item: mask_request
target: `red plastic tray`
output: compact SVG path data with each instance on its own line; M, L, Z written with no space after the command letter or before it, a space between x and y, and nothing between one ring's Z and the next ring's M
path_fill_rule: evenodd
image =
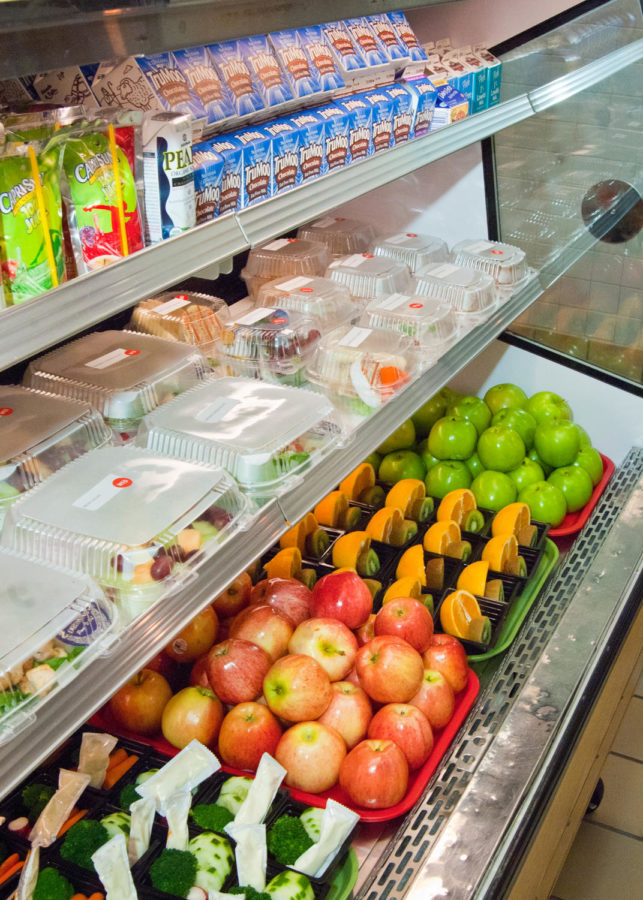
M560 526L550 529L547 536L551 538L573 535L579 532L586 523L590 515L597 503L607 484L615 470L615 465L610 459L602 454L600 454L603 464L603 474L600 480L595 487L589 500L586 505L579 510L573 513L568 513L563 520Z
M397 805L383 809L373 810L355 806L351 803L343 790L337 785L330 790L319 794L312 794L295 789L287 788L293 797L311 806L325 807L327 799L331 797L357 812L364 822L381 822L390 820L408 811L420 797L471 708L479 691L479 679L473 670L469 670L469 678L466 686L456 697L456 703L453 717L442 731L436 732L433 750L423 766L410 774L407 794ZM119 727L114 721L106 705L90 719L89 724L121 737L140 742L153 748L163 755L173 756L180 752L163 738L153 738L143 737ZM222 770L234 775L247 775L251 773L222 765Z

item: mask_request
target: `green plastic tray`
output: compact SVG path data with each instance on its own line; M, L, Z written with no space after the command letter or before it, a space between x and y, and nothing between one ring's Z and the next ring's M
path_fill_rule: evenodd
M543 555L536 570L527 582L524 590L513 603L507 614L497 639L496 644L484 653L469 655L468 659L470 663L483 662L505 651L512 642L548 576L559 558L559 551L554 542L547 538L544 545Z
M354 850L351 848L345 863L337 873L331 884L325 900L347 900L351 893L357 880L358 874L358 861Z

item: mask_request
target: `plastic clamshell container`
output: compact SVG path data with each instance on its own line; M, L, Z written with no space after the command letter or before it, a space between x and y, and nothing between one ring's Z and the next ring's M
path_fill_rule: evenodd
M312 276L296 276L288 279L279 278L265 284L259 290L256 306L271 307L279 307L314 319L323 330L327 331L347 322L355 320L363 310L365 304L359 299L354 299L346 287L328 278Z
M374 255L370 253L363 253L346 256L331 263L325 276L346 286L354 297L369 298L382 297L395 293L410 293L412 286L411 275L408 266L404 263L388 257Z
M376 230L372 224L356 220L339 217L326 216L300 227L297 232L299 239L317 241L326 245L330 254L335 258L355 253L366 252L376 237Z
M168 458L135 446L101 448L76 460L32 490L8 510L1 543L25 555L91 576L117 604L127 620L144 611L164 594L176 589L217 547L221 539L243 524L250 506L230 476L220 468Z
M448 257L448 248L446 242L438 237L410 232L402 232L379 240L372 245L372 252L377 256L384 256L402 261L410 268L411 272L415 272L420 268L431 263L446 261Z
M240 273L245 282L250 296L256 297L261 286L267 282L282 276L315 275L323 275L330 261L330 255L326 246L319 242L294 238L279 238L250 251L245 268Z
M205 359L198 349L154 336L126 331L107 331L92 333L30 362L25 375L25 383L29 386L87 402L97 408L112 428L124 431L135 427L143 416L162 403L201 381L210 371Z
M515 285L525 277L528 270L525 252L518 247L504 243L486 240L464 240L455 245L451 251L451 257L456 264L465 267L479 270L492 277L495 282L500 285Z
M317 323L313 320L281 308L257 307L228 325L224 332L221 347L221 358L225 374L258 378L274 383L298 386L305 382L304 367L321 335Z
M329 451L337 441L337 429L328 420L334 409L326 397L314 393L252 379L230 377L200 385L145 417L136 438L137 444L168 455L223 467L233 476L244 490L265 497L272 496L291 486L296 475Z
M195 292L177 292L168 291L142 301L134 309L129 327L132 330L196 346L209 358L216 357L216 349L221 339L224 323L229 319L227 303L219 298Z
M98 412L85 403L19 386L0 385L0 485L0 527L4 518L6 508L23 493L42 481L62 466L85 453L109 443L112 437L111 432Z
M73 679L79 670L110 643L118 616L116 608L90 579L14 553L0 548L0 605L2 609L2 627L0 635L0 745L6 743L23 727L32 722L38 706L56 691Z
M368 304L363 315L361 323L372 328L380 328L402 333L410 336L422 347L423 351L435 359L447 349L458 337L458 326L454 311L449 305L429 297L396 293L384 298L375 299Z
M495 282L490 276L476 269L467 268L447 262L429 264L418 271L415 276L415 288L417 293L424 296L433 297L451 306L458 318L460 326L472 325L484 320L496 305Z

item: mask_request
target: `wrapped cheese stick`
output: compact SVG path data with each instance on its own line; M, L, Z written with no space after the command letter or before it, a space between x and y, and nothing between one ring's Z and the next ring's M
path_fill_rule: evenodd
M166 816L167 802L171 795L181 791L189 792L220 768L220 762L212 752L197 740L193 740L155 774L141 784L136 785L136 791L143 797L152 797L155 801L157 810L161 815Z
M130 833L127 847L130 866L139 860L148 849L150 842L153 823L156 809L155 802L152 798L143 798L130 804Z
M39 874L40 858L39 845L34 845L28 855L25 864L21 870L19 883L15 895L15 900L32 900L33 894L35 890Z
M100 880L106 890L106 900L137 900L137 895L129 865L125 837L123 833L119 833L104 844L92 855L92 862Z
M55 839L77 801L89 783L89 775L60 768L58 788L45 807L35 823L29 835L29 839L33 845L48 847Z
M255 824L263 821L278 789L286 774L286 769L267 753L263 753L255 777L249 789L247 796L235 816L234 824ZM231 827L227 825L226 831Z
M296 870L315 877L320 877L346 838L359 820L358 814L330 798L322 815L320 839L298 857L293 866Z
M179 791L169 797L166 806L166 815L168 826L168 834L166 844L167 849L187 850L189 840L188 825L188 817L191 805L192 797L190 791Z
M233 822L228 825L226 830L236 843L235 854L238 882L241 887L250 886L260 893L264 890L266 883L267 849L266 842L266 829L264 824L238 824Z
M100 789L103 784L109 762L109 757L117 742L117 737L104 733L84 732L82 738L79 757L78 771L90 775L89 786Z

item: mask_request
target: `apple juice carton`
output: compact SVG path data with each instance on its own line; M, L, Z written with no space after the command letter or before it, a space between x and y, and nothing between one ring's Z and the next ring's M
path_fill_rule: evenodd
M319 74L312 62L305 48L300 42L298 32L294 30L285 30L269 34L268 37L273 51L289 84L293 96L299 99L315 94L320 94L322 90Z
M339 70L333 53L326 39L321 26L317 25L297 29L297 33L300 44L306 51L319 81L322 92L335 91L343 89L345 85L343 77Z
M393 28L398 39L407 49L411 61L416 62L426 60L426 54L403 12L388 12L387 16Z
M265 35L255 35L238 41L242 53L249 67L254 74L259 91L266 109L293 101L293 94Z
M374 152L372 132L373 107L359 95L354 95L337 102L338 106L346 110L350 114L349 131L349 149L351 162L371 156Z
M391 98L394 104L392 144L394 146L410 139L413 135L412 131L414 116L414 99L406 84L400 84L386 88L385 91Z
M373 110L372 117L372 133L373 153L390 148L393 138L393 122L395 105L394 101L385 90L375 89L359 95L371 105Z
M480 59L488 69L487 102L487 107L491 107L499 104L500 100L501 84L502 62L484 47L478 45L473 47L473 51Z
M272 159L273 179L272 194L276 195L300 184L302 180L299 155L300 137L300 130L288 119L282 119L262 125L262 130L270 135L272 140Z
M347 88L354 89L361 84L365 84L367 77L366 62L357 44L342 22L338 21L325 24L321 26L324 39L330 49Z
M402 68L406 63L410 61L410 54L409 49L400 39L389 17L385 14L375 14L365 17L366 20L376 35L386 54L389 61L395 64L396 69Z
M437 100L431 125L431 131L452 123L467 116L469 105L467 99L458 91L450 85L445 84L436 87L437 96Z
M236 133L235 137L243 145L242 158L242 176L241 209L246 208L272 196L273 190L273 177L271 137L262 129L254 127Z
M421 137L430 131L438 94L435 87L428 77L407 82L406 86L413 99L414 109L414 121L412 131L413 137Z
M193 145L194 188L195 192L196 222L199 224L214 219L219 213L222 183L224 175L225 161L223 156L211 147L210 141Z
M329 105L315 110L322 118L324 122L324 148L326 167L327 172L350 164L350 144L349 139L350 115L346 110L334 105Z
M314 109L291 116L290 121L299 131L299 165L302 182L308 181L326 173L327 169L324 147L324 141L325 127L324 120Z
M206 147L221 155L224 161L223 173L221 180L218 215L222 215L227 212L240 210L241 206L243 165L242 161L244 145L239 141L235 135L222 135L203 144L199 144L194 149Z
M221 43L208 45L207 49L229 92L235 114L241 117L250 115L264 109L265 104L259 89L257 79L245 60L239 41L231 40Z
M173 51L173 56L179 68L187 80L191 92L201 103L207 115L207 120L210 125L220 123L233 117L235 113L229 92L216 69L208 52L205 47L194 47L187 49Z
M147 234L149 241L155 243L183 232L196 225L194 179L192 153L191 116L166 112L161 112L145 115L142 128L144 192Z

